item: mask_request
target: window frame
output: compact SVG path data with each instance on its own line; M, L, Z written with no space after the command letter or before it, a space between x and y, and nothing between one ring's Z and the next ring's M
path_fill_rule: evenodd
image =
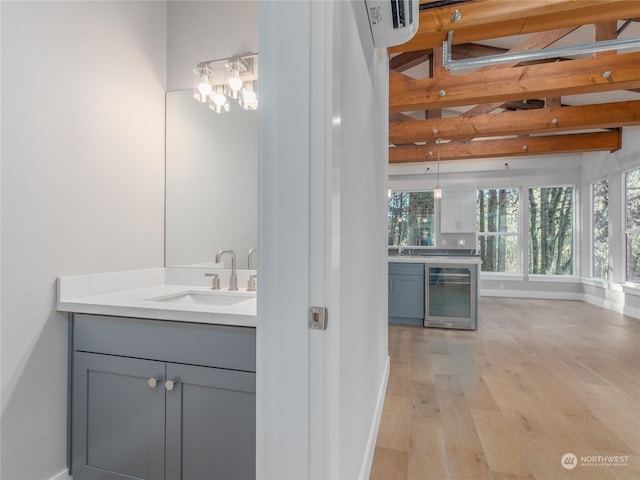
M622 251L624 252L622 256L623 260L622 270L624 272L621 277L625 284L636 287L640 284L640 276L633 279L629 279L628 272L629 272L628 263L629 262L627 246L627 236L631 233L640 233L640 226L633 229L627 228L627 175L632 172L636 171L640 171L640 166L636 166L628 170L623 171L621 177L622 208L621 217L623 224Z
M517 240L517 272L486 271L481 270L480 274L495 277L503 276L510 277L522 277L523 273L523 243L522 239L523 225L523 207L522 196L523 186L478 186L476 189L476 217L478 214L478 192L481 190L518 190L518 227L516 232L481 232L476 228L476 251L479 256L480 252L479 244L481 236L487 237L492 236L498 237L502 236L506 237L511 236L515 236Z
M609 229L610 225L609 216L611 212L611 202L610 189L611 183L608 175L597 180L590 182L589 187L589 211L590 215L589 230L589 279L600 282L607 283L610 281L609 274L609 269L611 265L610 248L610 234ZM594 231L595 206L594 201L594 187L597 183L607 182L607 208L608 212L607 225L607 244L606 275L603 279L603 277L595 276L594 271L595 266L594 257L595 244Z
M579 265L578 264L578 248L579 242L576 241L577 231L578 207L577 203L578 187L576 184L567 183L563 184L532 184L527 187L526 234L527 238L526 247L526 251L523 251L523 262L526 262L526 268L527 276L533 279L542 278L550 280L563 278L566 279L578 278ZM571 204L572 214L571 221L572 231L571 252L572 273L565 275L542 273L531 273L530 264L531 239L529 233L531 227L530 223L531 215L528 198L529 190L538 189L567 188L572 187Z
M437 248L438 242L437 244L439 233L438 229L439 221L439 214L438 201L434 195L433 202L433 227L431 232L432 240L432 245L402 245L390 244L388 243L389 235L389 225L387 225L387 249L408 249L412 250L427 249L432 249ZM394 193L402 192L403 193L431 193L433 196L434 188L429 189L419 188L396 188L398 189L388 188L387 209L387 219L389 218L388 213L389 200Z

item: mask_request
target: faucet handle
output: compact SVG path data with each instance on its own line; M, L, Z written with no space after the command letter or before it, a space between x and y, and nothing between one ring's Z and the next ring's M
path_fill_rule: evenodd
M249 276L247 291L256 291L256 283L257 275L253 274Z
M205 273L206 278L207 277L213 277L212 280L212 284L211 289L214 290L219 290L220 288L220 282L219 275L216 273Z

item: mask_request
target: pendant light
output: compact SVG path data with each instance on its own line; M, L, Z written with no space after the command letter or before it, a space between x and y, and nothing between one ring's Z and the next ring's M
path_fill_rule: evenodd
M442 190L440 187L439 182L439 178L440 156L440 144L442 140L443 139L439 138L435 140L438 145L437 160L437 181L436 186L433 192L434 196L435 197L433 198L438 200L442 198Z

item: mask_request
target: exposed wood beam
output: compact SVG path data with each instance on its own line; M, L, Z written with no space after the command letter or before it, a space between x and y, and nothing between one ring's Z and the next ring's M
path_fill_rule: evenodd
M509 53L532 50L541 49L545 48L564 37L579 27L568 27L546 32L541 32L532 36L524 42L509 50ZM471 115L484 113L488 113L496 109L501 107L503 102L493 102L495 103L479 105L467 111L464 115ZM489 66L479 69L479 71L489 71L504 68L509 68L517 66L515 62L514 64L505 64L493 66Z
M389 114L389 119L390 123L394 122L415 121L416 119L402 113L393 112Z
M540 109L545 107L545 103L544 100L536 99L527 99L520 101L513 101L507 102L501 106L501 108L512 111L519 110L527 110ZM465 116L469 116L466 113Z
M630 53L529 66L516 67L440 78L417 80L397 72L390 71L389 99L391 112L402 112L424 110L516 100L627 89L640 88L640 52ZM603 77L604 71L609 71L613 74L608 78Z
M510 111L499 113L445 118L438 120L415 120L390 123L389 134L389 142L398 145L425 141L432 142L439 137L446 139L463 139L477 137L503 136L584 130L616 128L626 126L640 125L640 100L602 104L560 107L531 110ZM438 133L433 133L434 128Z
M621 129L604 132L561 135L555 135L521 138L515 138L495 140L483 140L443 143L439 145L441 160L453 160L536 155L570 153L593 151L615 151L621 148ZM429 160L427 156L429 147L433 151L434 146L428 147L414 145L389 148L389 163L396 164L435 161L433 157Z
M426 50L407 52L396 55L389 60L389 68L398 72L402 72L427 61L432 53L432 49L428 49Z
M473 43L466 43L464 44L456 45L452 46L451 51L452 59L456 60L481 57L484 56L495 55L499 55L507 52L508 50L504 48L495 47Z
M454 44L467 43L485 39L545 31L567 27L611 21L638 16L638 0L480 0L420 12L418 32L408 43L390 48L390 52L403 52L428 49L442 44L449 30L454 30L453 40ZM461 17L459 21L455 22L451 18L455 10L459 10Z
M611 22L598 23L594 25L595 34L594 36L596 42L617 39L617 21L609 21ZM615 55L617 50L610 50L605 52L596 52L594 55L596 56L609 55Z

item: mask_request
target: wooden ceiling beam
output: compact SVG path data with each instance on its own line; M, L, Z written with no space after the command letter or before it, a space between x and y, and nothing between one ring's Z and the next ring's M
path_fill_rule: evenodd
M389 60L389 68L398 72L402 72L422 63L428 61L432 53L432 49L428 49L426 50L407 52L396 55Z
M565 27L606 22L638 16L638 0L479 0L420 11L418 32L409 42L390 48L391 52L404 52L427 49L442 45L450 29L454 31L453 44L468 43L493 38L546 31ZM453 21L452 16L457 9L461 15L460 21Z
M451 160L509 157L552 154L573 153L593 151L615 151L621 149L621 129L605 132L541 136L533 137L469 141L465 142L451 142L439 144L440 159L444 161ZM389 164L397 164L436 161L435 144L417 146L418 145L394 147L389 147ZM434 153L431 158L427 157L429 149Z
M389 95L391 112L404 112L442 108L536 98L640 88L640 52L629 53L528 66L524 66L438 78L417 80L397 72L390 71ZM612 72L609 78L604 77L603 72Z
M453 139L531 134L613 128L640 125L640 100L603 104L559 107L530 110L508 111L500 113L453 117L436 120L410 120L402 122L390 122L389 141L396 145L420 142L435 142L436 138Z

